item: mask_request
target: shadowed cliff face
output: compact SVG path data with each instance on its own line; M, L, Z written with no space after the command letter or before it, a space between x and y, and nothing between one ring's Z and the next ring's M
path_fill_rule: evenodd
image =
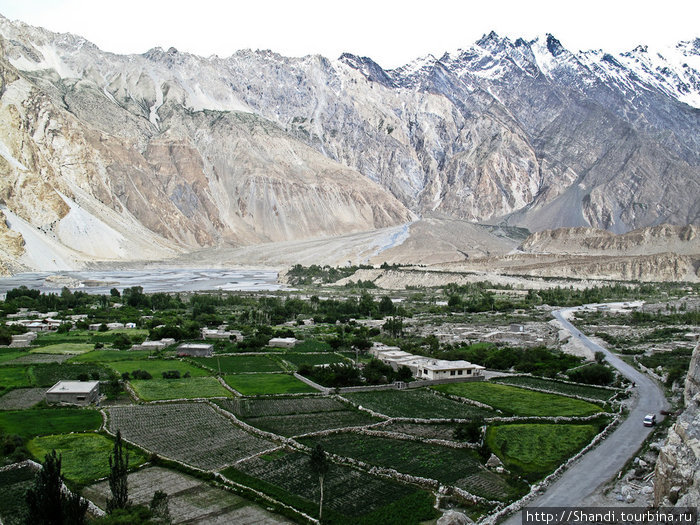
M0 190L10 209L34 225L51 231L76 205L128 239L135 228L149 239L135 250L141 256L229 243L237 245L342 234L403 223L418 215L525 226L534 231L558 227L589 226L619 233L659 223L688 224L700 223L700 75L694 67L700 54L700 41L682 43L669 51L668 59L641 48L614 57L601 52L571 54L551 35L529 42L487 35L470 48L436 58L430 56L389 72L369 59L346 54L334 61L318 56L287 58L271 52L240 51L227 58L203 58L173 50L154 49L142 55L121 56L103 52L80 37L57 34L0 18L4 60L0 68L2 140L9 158L6 177Z

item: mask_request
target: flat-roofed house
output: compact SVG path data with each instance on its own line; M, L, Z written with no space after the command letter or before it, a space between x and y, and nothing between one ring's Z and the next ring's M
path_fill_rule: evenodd
M291 348L295 346L299 342L296 338L292 337L281 337L277 338L271 338L268 343L268 347L285 348Z
M425 358L423 362L418 364L418 371L416 375L417 378L432 380L445 379L457 379L461 378L481 376L485 367L461 360L453 361Z
M213 355L213 344L193 343L182 343L177 348L178 355L183 355L199 357L209 357Z
M46 392L46 401L49 403L62 403L80 405L87 405L98 402L99 396L99 381L59 381Z

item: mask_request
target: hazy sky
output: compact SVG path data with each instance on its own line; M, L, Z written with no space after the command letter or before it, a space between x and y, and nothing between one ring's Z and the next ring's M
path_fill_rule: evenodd
M174 0L0 0L0 15L59 32L70 32L83 36L104 50L119 53L142 53L155 46L171 47L205 56L216 54L225 57L242 48L269 49L291 57L317 53L334 59L345 51L371 57L385 68L395 67L430 53L439 56L444 52L468 47L483 34L493 30L503 36L532 38L550 31L571 51L600 48L614 52L625 51L643 43L657 48L700 36L700 0L585 0L502 1L494 0L467 1L425 0L421 2L405 1L357 0L346 2L327 0L252 0L238 1L198 0L185 2Z

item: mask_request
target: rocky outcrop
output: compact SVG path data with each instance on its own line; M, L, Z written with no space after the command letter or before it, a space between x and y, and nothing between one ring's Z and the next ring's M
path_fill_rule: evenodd
M518 248L526 252L537 253L603 255L647 255L668 252L679 254L692 255L700 255L700 240L698 227L693 225L677 226L667 224L643 228L617 235L605 230L589 228L563 228L532 233Z
M700 344L695 349L691 360L684 393L685 408L670 430L665 444L659 454L655 471L654 498L655 505L673 505L681 507L700 507Z

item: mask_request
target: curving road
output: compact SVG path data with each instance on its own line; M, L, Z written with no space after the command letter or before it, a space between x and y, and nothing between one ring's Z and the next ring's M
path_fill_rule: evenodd
M660 418L660 411L668 406L664 393L657 383L604 348L590 340L565 318L579 308L568 308L553 312L554 317L574 336L593 352L599 351L605 353L607 362L627 378L636 384L631 402L629 416L605 439L595 448L586 454L570 468L540 496L529 503L527 507L542 507L585 506L587 498L593 494L599 487L617 474L628 460L634 455L651 432L653 428L644 427L642 421L645 414L654 413ZM520 510L505 521L505 525L519 525L522 521Z

